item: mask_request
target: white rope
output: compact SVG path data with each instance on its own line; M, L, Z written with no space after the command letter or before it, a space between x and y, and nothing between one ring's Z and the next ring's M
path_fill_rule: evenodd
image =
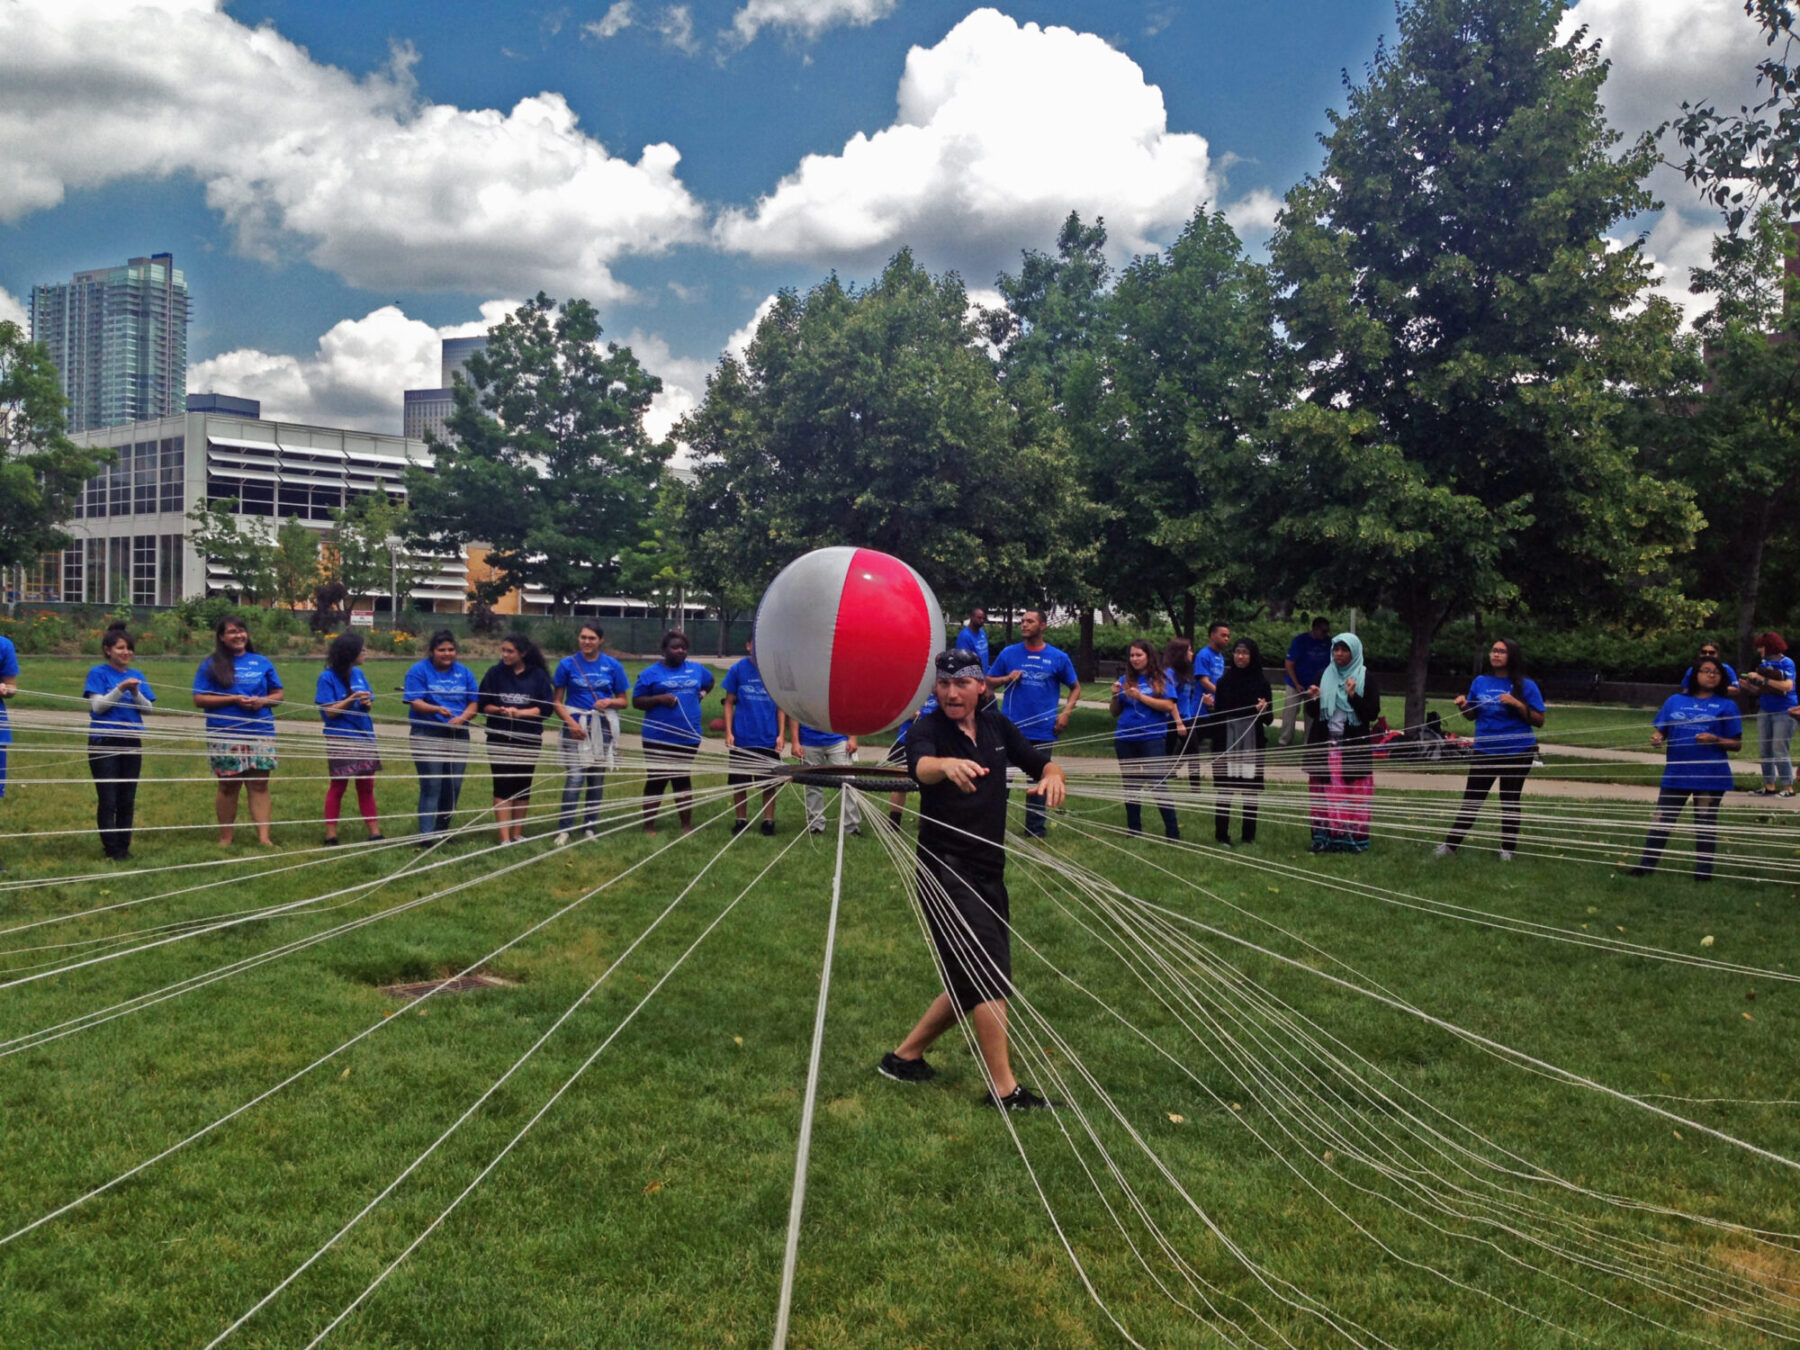
M837 845L826 936L796 1154L794 1174L772 1350L786 1350L801 1225L804 1208L808 1164L819 1079L830 980L840 904L849 803L842 800L841 791L855 791L854 787L840 790Z

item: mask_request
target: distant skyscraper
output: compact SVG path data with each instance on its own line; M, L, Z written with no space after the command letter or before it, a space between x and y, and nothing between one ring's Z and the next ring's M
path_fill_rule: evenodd
M69 401L69 430L75 432L180 414L184 411L190 301L185 279L167 252L133 259L123 266L78 272L70 282L33 287L31 298L32 339L47 346Z
M423 440L428 433L442 440L448 440L447 421L454 412L453 387L456 375L463 375L468 355L485 349L488 337L482 336L443 339L441 348L441 388L403 391L403 436Z

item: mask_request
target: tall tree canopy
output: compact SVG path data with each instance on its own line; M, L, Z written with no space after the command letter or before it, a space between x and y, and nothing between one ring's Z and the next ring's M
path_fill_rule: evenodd
M601 343L602 329L592 305L577 298L561 306L540 292L489 333L487 348L466 361L467 380L456 384L450 443L434 441L435 471L408 470L416 546L433 550L484 542L498 575L483 598L491 601L513 588L534 585L550 592L559 611L581 598L615 590L625 557L643 538L652 516L656 484L671 447L651 441L643 426L644 414L662 382L642 368L629 349Z
M66 434L66 403L55 366L43 345L28 342L17 322L0 321L0 567L35 564L43 554L66 547L71 538L59 525L73 516L76 501L89 479L115 459L112 450L78 447Z
M727 356L709 382L705 400L677 432L695 453L695 482L683 518L692 532L694 561L737 553L758 590L791 557L810 548L842 543L876 547L912 562L946 601L1003 590L1038 599L1043 578L1090 545L1075 518L1082 498L1065 444L1039 389L1007 390L982 345L959 277L933 277L903 250L867 288L845 286L834 276L803 295L785 291L762 321L743 361Z
M1283 323L1304 366L1305 400L1280 416L1289 509L1274 531L1280 554L1321 598L1338 603L1390 602L1410 629L1407 723L1421 721L1429 642L1446 617L1472 607L1519 602L1564 615L1631 603L1667 614L1676 598L1663 577L1670 554L1690 540L1698 519L1686 489L1645 475L1621 430L1631 396L1668 378L1676 318L1664 302L1641 303L1650 276L1637 245L1613 246L1607 232L1652 204L1642 183L1655 158L1649 135L1615 156L1598 97L1608 68L1583 31L1558 42L1562 0L1411 0L1400 7L1398 46L1378 48L1365 84L1349 88L1346 111L1331 114L1324 169L1290 190L1271 247Z

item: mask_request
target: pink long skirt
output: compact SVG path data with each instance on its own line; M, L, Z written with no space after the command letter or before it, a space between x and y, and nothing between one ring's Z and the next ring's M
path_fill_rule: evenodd
M1334 743L1328 747L1329 782L1316 778L1309 779L1311 829L1315 848L1323 850L1361 852L1369 848L1374 783L1372 776L1349 781L1343 778L1341 747Z

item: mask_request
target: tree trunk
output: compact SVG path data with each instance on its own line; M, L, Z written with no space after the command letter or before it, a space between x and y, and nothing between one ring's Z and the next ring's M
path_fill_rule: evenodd
M1752 641L1755 634L1755 615L1760 583L1760 573L1775 505L1773 497L1765 497L1762 502L1754 529L1748 543L1745 576L1740 588L1737 624L1737 667L1742 669L1754 666Z
M1014 607L1009 603L1005 612L1005 645L1012 645L1014 632Z
M1440 622L1427 614L1410 618L1409 627L1411 639L1406 676L1403 731L1410 733L1423 725L1425 712L1427 676L1432 642Z
M1192 593L1188 591L1183 598L1183 606L1181 635L1191 642L1195 642L1197 617L1197 612L1196 600Z
M1097 668L1094 647L1095 615L1091 605L1084 605L1080 614L1078 648L1076 659L1078 677L1085 682L1097 679Z

